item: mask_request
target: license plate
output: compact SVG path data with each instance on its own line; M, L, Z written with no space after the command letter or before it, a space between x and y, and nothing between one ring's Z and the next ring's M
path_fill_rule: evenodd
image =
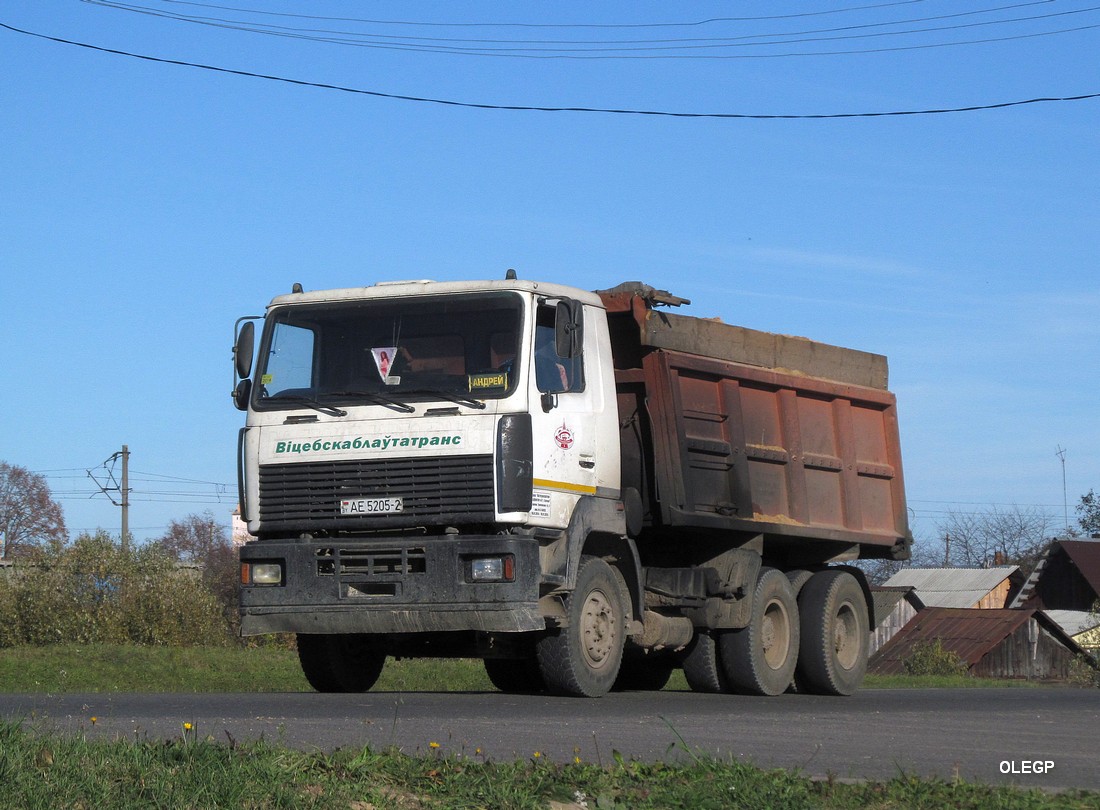
M388 498L368 498L345 500L340 500L340 515L349 515L395 514L403 511L403 498L390 497Z

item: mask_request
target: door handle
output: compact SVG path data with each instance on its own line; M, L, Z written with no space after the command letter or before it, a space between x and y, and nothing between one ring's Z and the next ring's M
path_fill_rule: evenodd
M582 456L579 461L579 465L583 468L588 469L593 469L595 466L595 462L593 458L589 456Z

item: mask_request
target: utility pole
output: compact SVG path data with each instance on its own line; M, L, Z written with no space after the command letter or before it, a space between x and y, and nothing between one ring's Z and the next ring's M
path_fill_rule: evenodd
M127 445L123 445L121 454L122 458L121 488L121 546L124 553L128 551L129 543L129 491L128 481L129 451Z
M1065 464L1066 450L1058 444L1056 454L1061 460L1063 484L1064 518L1065 532L1067 536L1069 533L1068 506L1068 498L1066 482L1066 469Z
M115 453L102 464L102 470L98 474L106 480L102 483L93 471L89 468L86 472L103 494L115 505L121 507L122 520L121 529L121 546L124 551L128 550L129 544L129 465L129 457L130 453L127 445L123 445L122 450ZM120 457L122 461L121 484L116 481L113 467ZM117 502L112 496L112 492L118 492L121 497Z

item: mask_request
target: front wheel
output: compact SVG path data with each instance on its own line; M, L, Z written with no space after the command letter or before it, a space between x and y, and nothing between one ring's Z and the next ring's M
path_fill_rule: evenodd
M342 693L365 692L375 684L384 666L386 655L378 646L374 637L362 634L338 634L328 635L298 634L297 641L299 660L306 679L316 691L326 693Z
M625 615L627 600L620 578L605 561L597 557L582 556L575 589L566 599L567 625L551 632L539 640L536 648L540 671L547 688L553 693L576 696L597 697L607 693L614 686L622 661L626 631Z
M773 568L761 569L753 595L750 623L744 628L723 633L720 637L720 659L729 682L735 691L752 694L773 696L785 692L792 683L798 659L800 633L798 608L791 584L785 574Z

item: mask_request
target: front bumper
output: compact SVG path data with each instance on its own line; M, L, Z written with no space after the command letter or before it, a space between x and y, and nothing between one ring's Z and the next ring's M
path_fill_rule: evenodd
M240 549L241 563L280 563L284 574L278 585L241 585L240 594L241 635L281 632L310 633L408 633L470 630L490 632L525 632L545 629L546 623L539 609L539 551L536 539L504 535L466 536L447 535L431 537L393 537L364 540L274 540L250 542ZM472 561L511 556L513 575L512 581L471 581Z

